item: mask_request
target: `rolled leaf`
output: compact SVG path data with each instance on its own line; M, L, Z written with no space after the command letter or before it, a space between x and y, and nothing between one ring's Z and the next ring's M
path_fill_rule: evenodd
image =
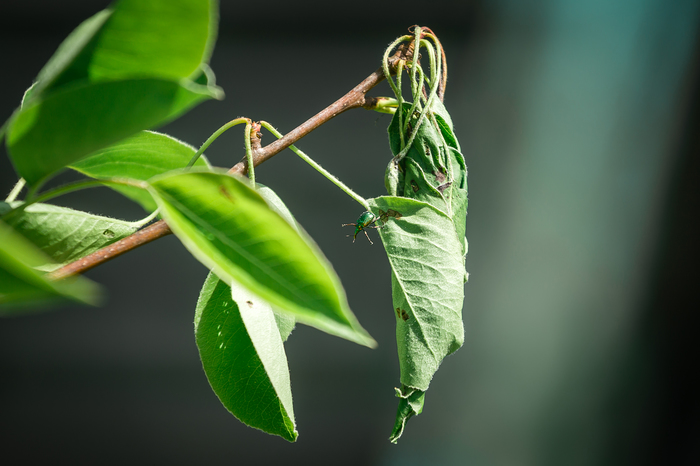
M459 145L452 129L452 122L443 104L437 99L433 104L429 116L418 129L414 142L404 158L399 163L398 174L392 171L386 174L395 177L400 176L400 182L394 181L397 186L396 195L407 197L427 202L444 212L453 219L459 236L464 236L467 205L467 171L463 155L459 152ZM400 153L400 138L398 126L398 115L394 114L388 130L391 149L395 155ZM404 119L408 119L409 102L403 106ZM416 124L417 117L410 117L411 124Z
M393 214L379 232L392 269L392 295L396 325L397 342L401 372L401 383L407 387L425 391L444 357L454 352L463 344L464 336L461 312L464 298L464 268L462 256L463 241L457 236L450 218L442 212L426 203L406 198L385 196L369 200L372 211L381 216L388 212Z
M401 372L402 388L396 391L400 399L394 428L390 440L395 443L402 434L407 420L422 411L425 391L443 359L461 346L464 339L462 312L465 282L468 276L465 270L467 244L465 236L467 203L467 173L465 161L454 133L451 119L441 101L435 99L419 127L418 112L410 114L411 103L406 103L394 114L388 130L391 149L395 156L386 168L385 183L391 196L377 198L369 201L373 212L384 225L379 232L392 268L392 296L397 325L397 342ZM412 144L401 159L397 157L402 151L399 115L409 124L402 140L407 141L415 134Z

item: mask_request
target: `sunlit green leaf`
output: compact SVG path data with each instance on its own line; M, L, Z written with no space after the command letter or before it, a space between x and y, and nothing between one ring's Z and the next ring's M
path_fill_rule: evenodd
M218 2L211 0L120 0L114 4L114 11L97 38L94 51L90 55L88 74L91 79L112 79L120 77L141 75L177 78L192 76L202 62L208 61L215 40L218 23Z
M25 94L22 105L11 118L7 130L8 152L18 172L32 187L67 165L77 161L94 151L118 141L140 130L153 128L168 122L204 100L223 97L222 90L216 87L207 63L212 51L218 24L218 3L214 0L122 0L84 22L67 38L40 73L37 81Z
M51 94L44 99L33 100L14 115L8 127L7 138L8 151L17 171L30 185L34 185L62 168L83 158L102 147L112 144L143 129L160 125L175 118L193 106L207 99L221 97L219 89L200 85L186 80L176 81L148 78L138 78L76 85Z
M114 177L122 177L145 181L153 177L178 168L184 168L196 152L195 148L168 135L149 131L142 131L133 136L95 152L86 158L72 164L72 168L90 177L98 179L108 179ZM151 211L156 210L156 205L148 191L127 186L109 186L141 204L146 210ZM209 167L208 161L202 154L195 164L195 167Z
M194 256L223 279L230 282L236 281L272 305L276 310L294 315L298 321L335 335L368 346L375 346L375 342L359 324L349 308L344 291L333 269L314 244L299 233L274 211L246 182L223 173L201 172L193 171L153 178L151 191L159 206L161 214L173 231Z
M88 77L85 68L88 64L88 60L83 59L81 64L82 72L76 69L73 73L64 73L71 66L77 69L76 59L86 48L91 49L88 45L100 31L113 12L111 8L99 12L81 23L60 45L57 50L38 74L36 81L24 94L22 106L38 96L54 84L59 77L64 74L63 83Z
M12 214L5 218L6 223L38 247L52 261L39 267L42 271L51 271L76 260L134 233L138 228L135 224L106 217L99 216L68 208L39 203L31 205L16 214ZM11 206L5 202L0 202L0 216L21 203L15 203Z
M137 77L156 77L174 80L182 78L193 77L200 64L208 62L216 37L218 22L218 3L213 0L120 0L82 23L64 41L39 74L36 85L26 97L26 101L76 81L88 80L92 82Z
M197 306L195 325L196 339L204 369L211 386L223 404L233 415L246 424L294 442L298 435L295 426L289 372L281 336L270 306L235 283L230 287L211 272L203 286Z
M27 308L46 303L57 298L65 298L89 304L97 304L99 300L99 289L95 284L81 277L74 277L56 282L47 280L44 274L33 268L44 265L50 261L47 257L26 239L6 224L0 221L0 314L17 313Z

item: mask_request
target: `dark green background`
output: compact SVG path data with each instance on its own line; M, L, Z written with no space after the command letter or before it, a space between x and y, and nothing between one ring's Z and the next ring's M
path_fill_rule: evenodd
M450 69L446 100L469 167L470 204L467 225L470 247L465 306L466 345L442 364L426 396L425 412L411 421L397 447L387 442L397 405L392 391L398 381L388 263L380 246L359 240L353 245L340 224L354 221L362 209L290 152L285 152L257 169L258 180L274 188L331 260L346 287L352 309L380 346L373 351L301 326L286 343L300 437L296 445L245 427L225 411L209 388L199 362L191 327L196 299L207 272L173 237L162 239L86 274L107 287L110 303L102 308L65 307L56 311L0 321L0 456L3 464L57 463L90 464L230 464L505 465L698 464L697 346L691 341L697 321L697 297L698 127L700 120L698 25L700 6L697 1L627 0L587 2L565 0L497 2L223 2L220 35L211 64L228 97L222 102L207 102L162 130L197 147L224 122L241 115L269 121L285 133L336 99L378 67L385 45L416 23L431 27L443 41ZM64 37L83 20L108 4L104 1L13 0L0 2L0 119L8 118L34 77ZM389 117L356 109L331 121L297 145L365 197L384 194L383 173L390 154L386 133ZM133 220L143 215L137 206L111 192L95 190L59 199L58 203ZM216 165L231 166L243 156L241 132L233 130L206 151ZM7 157L0 158L0 192L9 192L16 178ZM385 83L370 94L390 95Z

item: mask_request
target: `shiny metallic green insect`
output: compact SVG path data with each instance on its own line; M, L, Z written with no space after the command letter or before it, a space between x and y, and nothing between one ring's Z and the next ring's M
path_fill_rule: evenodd
M377 229L382 227L382 225L372 225L380 219L372 213L368 211L364 211L360 216L355 223L344 224L341 226L356 226L356 228L353 237L353 242L354 244L357 234L362 230L371 244L373 244L366 231L366 228L372 228Z

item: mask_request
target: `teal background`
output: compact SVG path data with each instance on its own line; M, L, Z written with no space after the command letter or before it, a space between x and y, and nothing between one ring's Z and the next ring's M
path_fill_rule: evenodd
M374 352L303 326L296 329L286 344L300 438L295 446L245 427L226 412L208 386L195 347L192 322L198 291L208 272L171 236L88 272L89 277L105 285L111 298L104 308L65 307L48 313L0 320L0 453L3 464L52 463L60 459L79 464L245 464L492 465L496 466L696 464L700 463L697 355L693 332L697 322L697 187L700 109L698 28L699 1L624 0L588 1L355 2L337 5L322 1L243 3L223 0L219 39L211 63L227 99L206 103L161 130L197 147L227 120L240 116L265 119L285 133L339 97L378 67L385 46L415 22L432 28L443 41L450 69L445 101L469 166L468 272L464 313L466 344L442 364L427 394L424 413L410 421L398 446L388 442L397 403L393 389L398 380L389 268L381 246L345 236L362 209L290 152L280 154L256 170L259 181L275 189L334 264L358 319L380 344ZM108 2L27 0L0 3L0 50L4 63L0 79L0 118L7 119L42 66L72 28ZM302 149L365 197L384 194L383 175L390 154L386 132L390 117L358 110L339 116L298 143ZM57 203L132 220L143 215L139 207L107 190L63 197ZM206 152L216 165L233 166L243 155L241 131L232 130ZM0 192L9 193L16 177L6 156L0 157ZM385 82L369 94L391 95Z

